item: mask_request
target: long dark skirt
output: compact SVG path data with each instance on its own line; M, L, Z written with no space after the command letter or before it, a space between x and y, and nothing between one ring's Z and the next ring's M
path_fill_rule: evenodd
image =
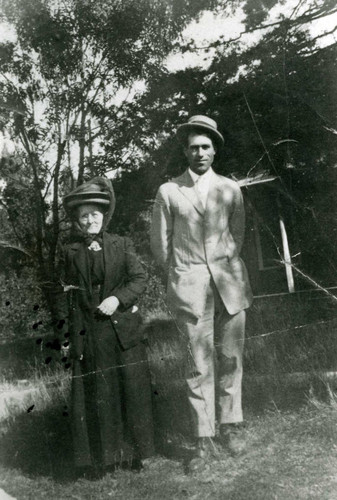
M130 349L123 350L109 319L99 321L93 318L91 331L86 333L88 342L82 360L75 360L73 367L72 392L72 429L75 465L80 467L93 465L107 466L126 461L131 461L132 457L145 458L153 454L153 428L150 379L145 346L142 342Z

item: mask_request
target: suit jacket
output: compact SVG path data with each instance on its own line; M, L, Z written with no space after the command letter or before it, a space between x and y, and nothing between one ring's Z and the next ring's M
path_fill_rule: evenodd
M104 282L101 291L101 300L113 295L119 299L120 305L117 310L110 318L111 324L116 333L123 348L127 349L135 345L144 338L141 326L141 318L138 312L132 313L131 309L146 286L146 274L135 254L132 243L129 239L104 232L103 237L104 266L105 270ZM65 245L63 249L60 272L62 283L69 288L67 292L59 294L57 317L67 320L63 329L69 329L73 355L76 359L83 354L86 337L82 331L88 332L90 328L92 311L90 301L92 292L91 285L88 254L85 243L81 242L76 242Z
M161 186L157 194L154 206L151 233L151 248L156 259L168 272L167 298L169 308L174 312L184 311L199 319L202 315L205 307L206 291L212 278L229 313L234 315L252 303L252 294L245 265L239 256L244 238L245 215L241 191L237 183L225 177L213 173L210 183L207 201L205 210L200 200L191 177L187 170L184 174Z

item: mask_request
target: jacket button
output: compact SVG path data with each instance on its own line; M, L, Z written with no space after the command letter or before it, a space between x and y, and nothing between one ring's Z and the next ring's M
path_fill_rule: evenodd
M116 320L113 321L114 324L118 324L118 321Z

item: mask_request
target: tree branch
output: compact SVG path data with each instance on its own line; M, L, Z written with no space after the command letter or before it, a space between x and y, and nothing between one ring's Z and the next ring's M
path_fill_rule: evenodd
M188 51L204 50L212 48L216 48L220 46L226 46L241 39L243 35L252 33L258 31L281 25L287 23L292 27L298 24L305 24L312 21L331 15L337 12L337 8L330 11L326 12L321 8L316 14L309 14L310 10L309 8L304 14L293 20L291 18L293 14L288 18L262 25L253 27L243 31L236 37L222 42L217 41L213 42L208 45L200 46L193 46L189 42L185 47Z
M0 199L0 203L5 209L8 215L8 219L10 223L14 233L17 239L20 243L23 247L24 245L24 240L21 238L16 229L14 222L11 217L7 206L4 201Z

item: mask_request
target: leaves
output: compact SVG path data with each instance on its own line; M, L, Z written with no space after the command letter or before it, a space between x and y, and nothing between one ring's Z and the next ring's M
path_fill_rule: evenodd
M42 277L53 276L56 250L60 234L66 230L60 197L88 177L120 169L128 171L139 167L156 145L151 136L142 142L141 125L143 119L137 109L135 122L126 110L133 108L127 97L121 104L116 97L118 91L129 87L131 95L133 86L139 79L145 82L160 73L163 59L171 50L171 45L186 24L204 8L214 6L215 0L122 0L1 0L2 19L15 29L16 41L0 45L0 59L2 72L0 76L2 121L21 145L21 161L16 161L15 174L6 167L2 175L8 181L5 192L6 208L16 237L35 258Z

